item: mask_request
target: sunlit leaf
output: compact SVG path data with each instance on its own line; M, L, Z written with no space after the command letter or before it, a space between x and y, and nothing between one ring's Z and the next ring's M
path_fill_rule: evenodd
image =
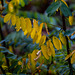
M29 33L32 29L32 27L31 20L29 18L25 18L26 26L27 33L28 31Z
M36 33L33 39L33 43L35 43L38 37L38 34Z
M61 33L59 33L59 37L61 41L63 44L64 45L66 45L66 40L65 36Z
M75 61L75 53L74 53L71 59L71 63L72 65Z
M66 60L70 57L75 53L75 49L73 52L66 56L65 60Z
M47 46L43 45L42 44L41 49L43 54L46 59L48 60L49 58L47 51L48 51Z
M38 20L37 22L34 18L33 21L33 27L37 32L39 28L38 24Z
M37 62L34 60L37 56L36 54L38 51L39 50L34 50L31 55L31 63L32 67L31 65L32 70L34 70Z
M40 46L44 44L46 40L46 36L44 34L43 37L42 35L39 43L39 47Z
M33 27L31 34L31 38L33 39L35 35L35 31L36 32L34 28Z
M15 25L16 23L16 19L17 19L14 13L11 17L11 21L12 25Z
M43 24L42 22L39 27L38 35L39 34L42 32Z
M4 20L5 23L9 21L11 18L11 14L9 13L5 15Z
M25 31L26 29L26 23L24 17L21 17L20 20L22 30Z
M16 19L17 17L16 22L16 30L18 30L19 31L21 26L20 19L17 15Z
M55 47L57 50L62 49L62 45L60 41L57 37L53 36L53 43Z
M9 12L13 12L14 11L14 7L12 2L9 2L8 6Z
M52 43L51 40L48 40L46 44L47 44L48 50L48 55L51 56L51 54L54 58L55 56L55 51Z
M39 43L41 38L41 34L38 34L38 36L36 42L37 43Z

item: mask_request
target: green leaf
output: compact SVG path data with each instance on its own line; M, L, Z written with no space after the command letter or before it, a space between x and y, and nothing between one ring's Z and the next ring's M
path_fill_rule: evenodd
M70 30L66 30L66 33L65 31L64 36L67 36L65 35L70 36L75 30L75 29L68 29Z
M0 52L5 53L14 54L12 53L8 50L3 50Z
M8 54L7 57L8 58L16 59L17 55L12 54Z
M25 4L24 0L20 0L21 2L21 6L24 7L25 5Z
M17 58L17 60L21 60L23 58L21 56Z
M13 66L16 66L18 62L19 61L14 61L10 67L9 68L11 69L15 67Z
M51 14L51 15L59 8L61 4L60 1L56 1L58 2L54 2L47 8L46 12L47 14Z
M62 2L61 1L62 4L60 8L63 14L63 15L67 17L68 16L72 16L72 14L69 8Z
M0 41L0 44L4 42L5 42L5 40L1 40L3 41Z
M16 73L20 70L21 66L22 65L18 65L14 70L13 73Z
M5 50L6 48L2 46L0 46L0 50L1 49Z

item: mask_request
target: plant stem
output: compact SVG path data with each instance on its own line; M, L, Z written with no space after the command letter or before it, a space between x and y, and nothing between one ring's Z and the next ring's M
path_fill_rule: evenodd
M70 71L69 75L73 75L72 64L71 63L71 59L69 57L68 62L70 70ZM70 52L69 44L67 36L65 36L66 38L66 43L67 51L67 55L71 53ZM66 33L66 28L65 21L65 17L66 16L62 15L63 27L63 29Z

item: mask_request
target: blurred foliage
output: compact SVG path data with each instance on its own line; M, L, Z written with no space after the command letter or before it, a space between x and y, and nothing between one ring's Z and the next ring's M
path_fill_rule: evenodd
M30 66L32 67L28 66L31 65L28 63L30 58L29 59L28 54L32 53L35 49L41 50L40 49L39 44L34 43L33 45L33 41L29 36L28 38L25 36L23 31L21 30L18 32L16 32L15 28L16 27L11 25L11 22L4 23L4 20L1 16L0 19L0 23L3 34L3 35L5 39L2 39L2 35L0 35L0 67L2 67L5 71L7 75L18 74L22 74L31 75L32 71L31 67L32 68L34 67ZM75 17L74 11L75 13L75 5L74 0L72 0L70 6L69 4L69 8L62 2L61 1L53 2L50 4L44 12L45 13L40 13L36 11L34 13L34 11L30 11L24 10L25 6L28 6L29 8L29 4L34 4L33 6L35 5L39 7L38 5L40 5L39 0L20 0L19 6L17 6L18 9L18 13L17 14L19 17L30 18L30 19L32 23L32 19L34 19L38 20L38 24L43 23L41 22L47 23L47 26L50 34L48 35L46 31L45 26L43 26L43 28L42 32L48 37L56 36L57 37L60 39L59 36L59 32L62 32L64 36L66 36L70 37L69 44L71 51L72 53L72 50L75 50L75 33L73 36L72 33L74 33L75 29L75 22L74 20L73 24L74 25L70 26L68 21L68 16L71 16L72 16L72 13L73 13ZM40 68L38 69L34 69L36 70L32 73L35 73L35 75L47 75L49 73L51 75L69 75L69 68L68 61L65 60L66 55L67 57L66 46L64 45L62 45L62 49L59 50L55 49L55 57L50 56L49 60L48 60L43 56L41 56L41 57L38 61L36 65L37 68L40 64L42 64ZM65 18L66 22L66 28L67 28L66 32L63 32L63 29L61 16L59 16L60 12L59 10L61 10L65 17L66 15L67 17ZM4 6L5 8L2 13L3 16L8 13L8 5L5 1L5 0L4 1ZM73 75L75 75L75 62L73 65L72 63L73 71ZM9 65L11 66L7 66L7 62L6 58L9 59ZM42 6L44 1L45 3L45 0L40 0L42 3L41 2ZM47 64L51 64L49 68L48 70L48 67L49 65ZM6 46L4 48L4 42ZM42 60L44 60L44 63L42 63ZM70 9L74 10L71 12ZM55 11L58 9L58 12ZM1 70L0 73L1 74L2 74ZM47 37L46 42L48 39ZM35 8L36 10L38 9L36 8ZM40 54L43 55L43 54L44 53ZM34 10L34 8L32 9ZM75 20L75 18L73 19ZM8 34L5 34L6 33ZM8 55L5 55L6 54Z

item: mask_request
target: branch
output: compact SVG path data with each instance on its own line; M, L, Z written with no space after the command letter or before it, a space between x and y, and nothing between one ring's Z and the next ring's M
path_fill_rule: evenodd
M3 73L3 74L7 75L5 74L5 70L3 70L3 69L0 65L1 70Z
M67 36L65 36L66 38L66 43L67 51L67 55L71 53L70 52L69 44ZM73 75L72 65L71 64L71 59L69 57L68 62L70 70L70 73L68 74ZM65 18L65 17L66 16L62 15L63 26L63 30L66 31Z

